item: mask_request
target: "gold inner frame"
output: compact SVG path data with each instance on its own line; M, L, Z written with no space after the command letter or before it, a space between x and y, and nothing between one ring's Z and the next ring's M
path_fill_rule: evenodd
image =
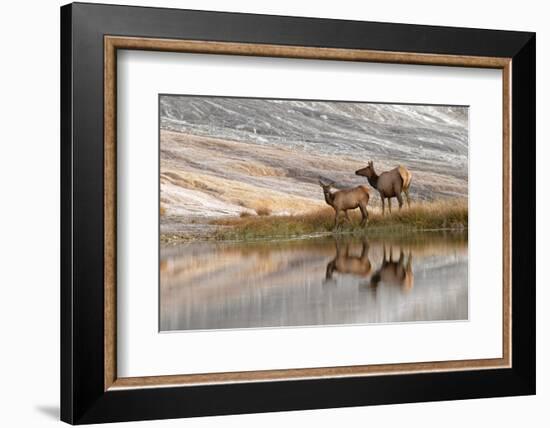
M135 388L266 381L368 376L412 373L505 368L511 367L511 211L511 188L512 182L511 157L511 58L448 55L292 46L241 43L105 36L104 41L104 390ZM501 69L503 86L503 279L503 346L501 358L390 364L365 365L235 372L117 378L116 263L116 176L116 127L117 49L272 57L428 65L488 68Z

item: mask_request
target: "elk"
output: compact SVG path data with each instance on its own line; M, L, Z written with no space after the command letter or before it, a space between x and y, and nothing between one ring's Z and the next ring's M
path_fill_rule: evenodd
M371 263L368 256L369 246L368 241L364 240L362 243L362 249L359 256L349 254L349 241L346 245L344 251L341 250L339 241L336 239L336 255L333 260L328 263L326 269L326 281L331 280L334 272L337 272L347 274L352 274L358 276L368 276L372 269Z
M380 282L390 285L399 285L403 291L408 291L412 289L414 285L414 277L412 269L412 255L410 251L406 263L404 253L402 249L400 251L400 255L398 261L393 261L392 251L392 247L390 247L389 260L386 255L386 248L384 244L383 249L383 259L381 267L374 273L371 279L370 286L376 288Z
M369 161L367 167L357 170L354 174L367 177L369 184L379 192L382 203L382 213L384 216L385 208L385 198L388 198L388 206L391 215L391 198L396 197L399 204L399 209L401 209L403 202L401 192L405 193L408 207L410 208L409 188L411 183L412 175L408 169L402 166L399 166L389 171L385 171L379 175L375 172L373 162Z
M340 213L343 212L347 220L351 223L347 210L359 208L362 215L361 226L364 227L368 221L368 217L367 206L370 196L367 186L359 186L352 188L339 190L332 192L331 188L334 183L332 182L326 184L319 180L319 183L323 190L326 203L334 209L335 215L334 229L338 228L338 221Z

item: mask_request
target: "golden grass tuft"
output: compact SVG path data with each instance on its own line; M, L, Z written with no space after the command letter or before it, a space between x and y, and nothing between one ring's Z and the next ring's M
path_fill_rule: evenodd
M372 231L378 230L391 231L415 231L441 229L452 229L459 230L468 228L468 199L456 199L431 202L423 202L413 203L409 209L405 205L400 212L396 207L390 215L387 210L385 217L379 212L372 213L369 209L369 222L366 228L360 227L360 215L359 210L350 211L351 224L345 221L344 216L340 217L340 225L338 232L358 234L367 234ZM215 238L221 240L240 240L285 237L292 237L333 231L334 219L334 212L332 208L328 207L301 215L275 216L267 217L263 216L235 217L214 220L210 223L219 226Z
M257 207L255 210L257 215L260 216L268 216L271 214L271 210L267 207L263 206L261 207Z

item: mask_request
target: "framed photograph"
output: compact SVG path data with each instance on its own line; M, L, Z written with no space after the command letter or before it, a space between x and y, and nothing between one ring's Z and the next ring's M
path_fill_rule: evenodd
M535 37L534 33L75 3L61 8L61 420L75 424L535 394Z

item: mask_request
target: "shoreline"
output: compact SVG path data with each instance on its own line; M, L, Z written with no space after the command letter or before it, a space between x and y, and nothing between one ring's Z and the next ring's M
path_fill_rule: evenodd
M369 221L366 227L360 227L360 216L358 212L351 212L349 222L341 216L338 229L334 229L334 211L328 207L302 215L226 217L210 219L203 219L199 222L192 221L188 224L182 219L177 219L183 228L160 233L160 243L200 241L248 241L294 239L305 237L340 236L399 235L432 231L468 231L468 199L461 199L412 204L410 208L405 208L385 215L375 212L369 214Z
M393 238L431 233L438 234L442 233L459 234L468 234L468 227L442 228L431 228L421 229L406 227L397 228L395 227L379 226L365 229L361 232L354 229L334 231L317 232L308 234L294 235L280 235L264 236L252 238L230 239L221 239L217 236L194 236L179 234L160 234L160 245L174 245L198 242L221 243L263 243L293 241L302 241L332 237L336 239L343 238L379 238L386 237Z

